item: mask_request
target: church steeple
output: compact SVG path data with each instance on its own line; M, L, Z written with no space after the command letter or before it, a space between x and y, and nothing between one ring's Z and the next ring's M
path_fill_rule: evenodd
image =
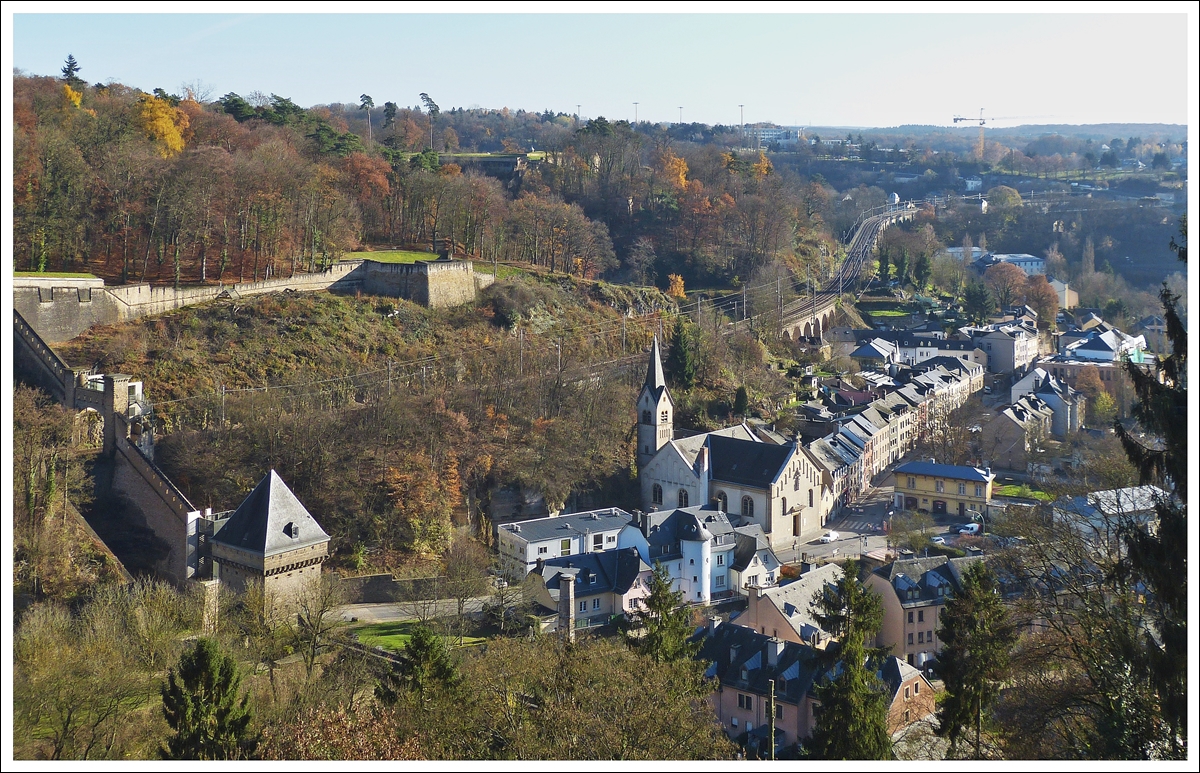
M673 401L667 387L662 364L660 344L656 336L653 340L645 382L639 395L637 407L639 417L638 430L638 460L639 468L647 464L662 447L673 438Z
M659 389L665 388L666 384L664 374L661 357L660 345L656 334L652 346L650 359L645 382L645 386L657 394Z

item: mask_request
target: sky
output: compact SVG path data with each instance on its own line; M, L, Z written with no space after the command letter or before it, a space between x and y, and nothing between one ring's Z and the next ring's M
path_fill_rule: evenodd
M1040 5L951 4L956 14L808 13L636 13L644 4L591 5L618 13L499 14L465 13L277 14L277 4L237 4L263 13L96 14L46 11L91 9L87 5L18 3L11 22L13 66L31 74L57 75L68 53L75 55L88 82L116 81L148 91L158 87L177 93L183 83L203 82L215 98L227 93L276 93L304 106L334 102L357 103L361 94L407 106L420 104L419 93L426 92L442 107L522 108L596 116L669 122L682 121L733 124L759 121L806 126L886 127L907 124L951 125L954 115L995 117L995 127L1034 123L1187 123L1188 63L1188 3L1088 5L1108 9L1135 7L1175 13L1035 14ZM394 8L493 10L494 5L420 3L387 5ZM892 10L896 4L822 3L822 10ZM184 10L232 10L232 4L172 4ZM789 10L807 5L759 3L738 8ZM1004 10L1014 6L1022 13L970 13L981 7ZM134 10L162 5L109 4L105 7ZM917 3L904 8L942 9ZM306 11L306 2L287 6Z

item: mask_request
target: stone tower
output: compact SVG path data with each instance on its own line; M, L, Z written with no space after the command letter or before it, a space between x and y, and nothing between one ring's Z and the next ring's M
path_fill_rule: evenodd
M330 538L272 468L212 538L212 553L215 563L219 565L220 581L237 593L243 593L252 582L263 582L265 601L277 608L286 607L321 580L321 564L327 557Z
M650 461L660 448L673 438L673 402L666 384L661 359L660 345L656 335L653 341L646 378L637 402L638 422L638 463L639 469L643 467Z

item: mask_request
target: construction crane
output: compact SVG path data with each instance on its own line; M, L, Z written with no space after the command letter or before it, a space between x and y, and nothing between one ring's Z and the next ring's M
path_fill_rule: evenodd
M1001 120L1017 120L1022 117L996 117L984 118L984 108L980 108L980 114L978 119L969 117L957 116L953 118L953 123L968 122L978 122L979 130L979 137L976 150L979 161L983 163L984 157L984 132L986 123Z

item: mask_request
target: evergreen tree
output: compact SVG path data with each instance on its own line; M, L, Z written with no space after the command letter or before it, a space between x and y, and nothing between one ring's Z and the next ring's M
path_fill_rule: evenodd
M1179 298L1164 287L1160 293L1172 352L1158 362L1161 379L1130 361L1125 366L1138 399L1131 412L1145 432L1159 441L1153 445L1142 442L1117 421L1113 425L1131 463L1138 469L1142 483L1157 485L1168 493L1155 504L1158 523L1153 531L1133 517L1121 518L1121 534L1128 548L1123 568L1126 581L1143 583L1147 589L1146 606L1155 624L1157 636L1148 631L1141 637L1144 657L1156 689L1164 721L1169 725L1172 756L1182 756L1186 747L1187 709L1187 527L1186 512L1188 427L1186 382L1187 332L1176 307ZM1170 242L1180 261L1187 262L1187 216L1180 221L1180 243Z
M694 385L698 369L698 359L696 351L696 334L693 326L682 316L678 316L675 322L670 349L666 365L671 376L676 385L682 388L690 388Z
M929 255L924 252L918 254L913 266L913 277L916 288L920 291L925 289L932 272L932 264Z
M890 253L888 249L884 248L879 251L878 264L878 271L879 279L885 284L890 281L891 268Z
M160 751L164 759L185 760L214 760L238 758L243 752L252 750L252 742L248 744L248 728L252 718L247 695L239 695L241 677L233 659L221 652L217 642L209 638L201 638L181 656L178 667L170 669L167 681L161 688L164 715L174 734Z
M642 600L642 605L632 616L632 630L641 632L640 636L628 634L628 641L643 654L658 662L673 662L693 657L699 649L701 642L688 640L692 630L690 610L683 606L683 592L672 590L672 583L667 567L657 561L648 583L649 594Z
M460 677L457 665L442 637L424 625L418 625L412 631L409 639L404 648L405 660L382 679L376 690L376 695L384 704L393 705L398 701L400 688L413 692L422 706L430 699L436 688L453 687L459 682Z
M989 290L982 283L972 282L967 287L964 294L964 313L969 321L975 324L983 324L995 309L995 303Z
M733 414L739 416L743 416L747 413L749 405L748 394L746 387L742 384L736 391L733 407Z
M961 739L973 733L975 758L982 759L981 742L983 715L997 695L1016 637L1007 612L998 596L995 578L982 562L975 562L963 575L963 591L948 600L941 615L941 623L938 633L944 646L938 660L938 669L945 683L946 692L938 707L939 732L950 740L952 748L956 748Z
M840 661L833 678L816 688L815 696L821 703L812 735L805 743L805 752L810 758L832 760L886 760L892 758L892 744L888 728L888 699L886 687L868 664L862 632L854 632L843 640L838 651Z
M852 559L843 564L843 574L836 584L819 590L812 600L816 610L815 616L821 627L836 639L847 639L856 634L861 635L864 642L875 635L882 624L883 614L880 597L861 583L858 576L859 564Z
M84 82L77 75L81 68L78 63L73 54L69 54L61 71L64 80L69 86L76 87Z

